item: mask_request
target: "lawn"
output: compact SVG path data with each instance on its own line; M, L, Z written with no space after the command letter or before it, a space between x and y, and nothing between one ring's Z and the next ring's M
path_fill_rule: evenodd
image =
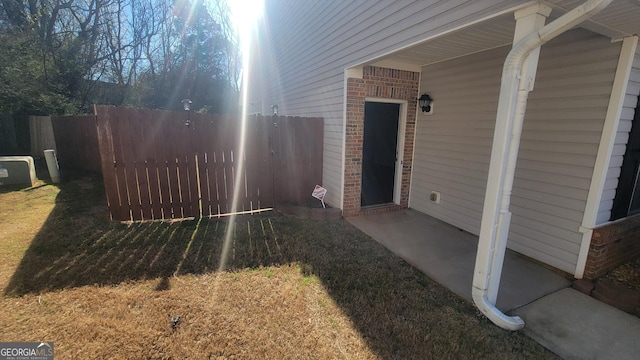
M230 219L126 224L108 222L101 181L94 176L85 175L57 186L46 184L27 190L0 189L0 325L0 341L54 341L57 359L152 358L229 359L443 359L552 358L556 357L523 334L504 331L487 320L474 307L435 282L344 221L320 222L294 219L274 212L237 218L233 226Z

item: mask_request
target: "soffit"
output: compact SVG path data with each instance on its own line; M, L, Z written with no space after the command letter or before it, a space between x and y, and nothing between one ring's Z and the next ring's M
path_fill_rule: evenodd
M515 27L515 22L512 12L478 23L463 28L409 47L371 61L364 65L383 64L390 67L396 64L400 68L405 67L414 68L475 53L486 50L512 44L512 39ZM582 27L611 38L615 40L627 36L640 34L640 0L614 0L607 8L587 22L583 23ZM546 3L553 8L549 22L565 13L568 9L572 9L584 2L584 0L553 0Z
M614 0L610 5L590 19L584 26L586 28L610 37L614 39L634 35L640 34L640 0ZM553 13L563 13L576 7L583 3L585 0L551 0L547 3L554 9Z

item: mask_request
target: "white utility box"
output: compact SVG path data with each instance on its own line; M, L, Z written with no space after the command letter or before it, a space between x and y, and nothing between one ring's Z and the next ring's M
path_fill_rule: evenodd
M30 187L34 185L36 180L36 175L34 161L31 156L0 156L0 186L5 185L17 185L22 184Z

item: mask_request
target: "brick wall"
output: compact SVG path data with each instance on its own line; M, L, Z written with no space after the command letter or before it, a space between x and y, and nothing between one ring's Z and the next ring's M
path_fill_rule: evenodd
M408 201L415 131L416 109L418 95L420 74L416 72L368 66L363 68L363 79L347 78L346 130L345 139L344 197L343 210L343 216L352 216L360 214L361 194L362 152L364 129L364 112L365 98L370 97L403 100L407 101L407 114L405 130L400 207L408 208Z
M594 279L603 275L617 266L640 256L640 215L635 215L615 222L596 229L594 229L592 237L584 275L588 279Z

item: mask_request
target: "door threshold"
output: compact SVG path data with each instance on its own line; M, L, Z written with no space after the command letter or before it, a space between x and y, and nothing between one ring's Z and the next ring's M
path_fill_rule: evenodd
M383 204L379 204L361 207L360 214L363 215L370 215L389 212L397 211L403 209L400 205L393 203L387 203Z

